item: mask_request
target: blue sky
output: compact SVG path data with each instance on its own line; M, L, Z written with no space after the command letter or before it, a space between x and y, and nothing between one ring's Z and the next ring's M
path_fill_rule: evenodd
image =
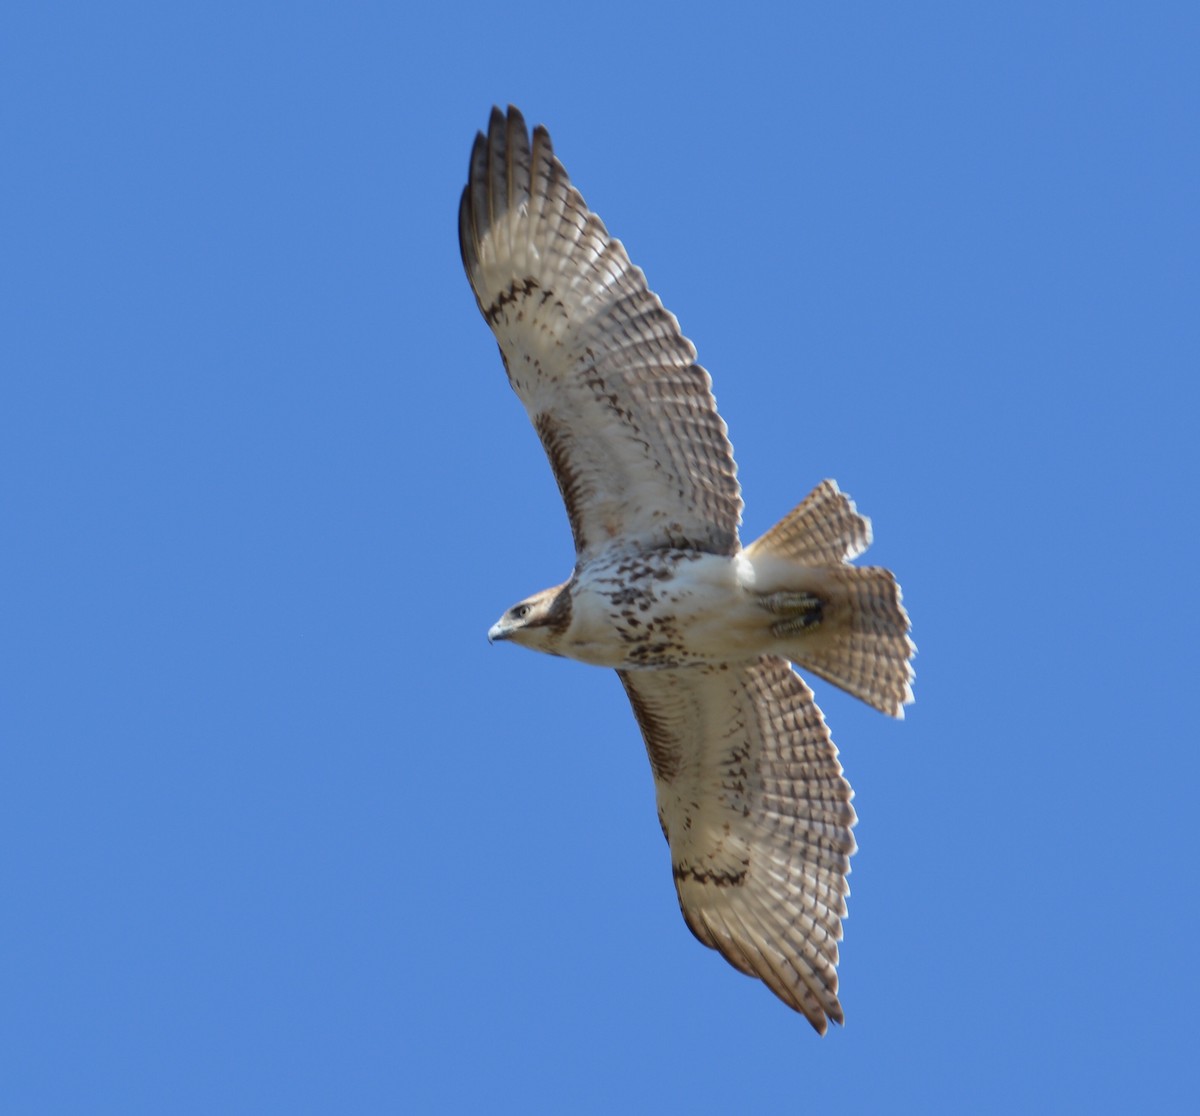
M1198 16L1192 4L549 5L504 9L470 0L434 15L387 4L9 5L0 21L0 294L0 465L3 586L0 694L0 1077L12 1112L817 1111L1180 1111L1195 1094L1196 533ZM455 215L471 141L494 102L548 125L571 175L696 343L735 443L752 539L828 475L875 523L871 560L899 573L919 647L916 704L898 725L817 683L861 817L841 971L847 1025L824 1038L690 937L679 915L638 729L611 673L485 643L501 609L570 572L570 535L551 476L460 271Z

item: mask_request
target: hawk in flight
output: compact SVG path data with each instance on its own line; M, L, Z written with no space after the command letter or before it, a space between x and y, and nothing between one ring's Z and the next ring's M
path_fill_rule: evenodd
M796 664L896 718L911 699L913 645L899 587L889 570L849 565L871 543L870 525L833 481L826 480L778 524L746 548L738 542L742 503L731 446L695 349L616 240L573 187L542 126L530 133L513 107L492 112L487 132L476 137L458 215L462 259L481 312L497 338L507 373L543 444L567 510L578 558L569 580L517 602L490 629L489 638L616 669L645 739L681 911L693 934L743 972L756 977L823 1034L829 1019L842 1023L836 968L856 815L833 741L810 689L789 664Z

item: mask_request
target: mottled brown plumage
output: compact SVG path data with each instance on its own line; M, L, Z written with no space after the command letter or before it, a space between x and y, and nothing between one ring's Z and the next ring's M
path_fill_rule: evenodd
M578 555L570 580L517 603L492 627L488 637L617 669L645 739L683 917L697 938L767 986L823 1033L829 1019L842 1022L836 969L856 816L835 748L810 690L787 662L799 663L894 717L912 697L908 619L890 571L848 565L870 544L870 524L831 480L822 483L775 528L743 550L738 541L741 501L732 451L695 349L570 181L541 126L529 136L520 112L493 110L487 133L477 136L459 214L461 256L482 313L497 337L510 382L525 406L555 473Z
M676 544L729 555L736 551L741 502L733 456L704 369L695 363L696 352L616 239L610 238L600 218L591 213L554 155L546 129L535 127L531 145L521 113L494 111L487 134L477 137L459 213L462 258L481 310L500 343L510 382L529 410L555 472L582 559L605 548L617 537L648 547Z

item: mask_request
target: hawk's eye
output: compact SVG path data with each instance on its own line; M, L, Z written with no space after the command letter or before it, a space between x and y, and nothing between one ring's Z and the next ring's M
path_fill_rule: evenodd
M514 610L515 614L518 619L523 619L527 617L530 611L530 606L526 604L518 605Z

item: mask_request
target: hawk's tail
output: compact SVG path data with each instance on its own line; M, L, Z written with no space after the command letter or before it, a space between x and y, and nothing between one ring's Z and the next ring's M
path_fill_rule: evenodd
M902 603L900 588L891 572L883 568L850 566L846 561L860 554L872 541L869 521L857 513L853 501L828 480L820 484L794 511L744 551L755 567L761 603L772 616L771 630L778 639L772 650L891 716L903 716L903 705L913 702L911 659L916 649L909 635L909 620Z

